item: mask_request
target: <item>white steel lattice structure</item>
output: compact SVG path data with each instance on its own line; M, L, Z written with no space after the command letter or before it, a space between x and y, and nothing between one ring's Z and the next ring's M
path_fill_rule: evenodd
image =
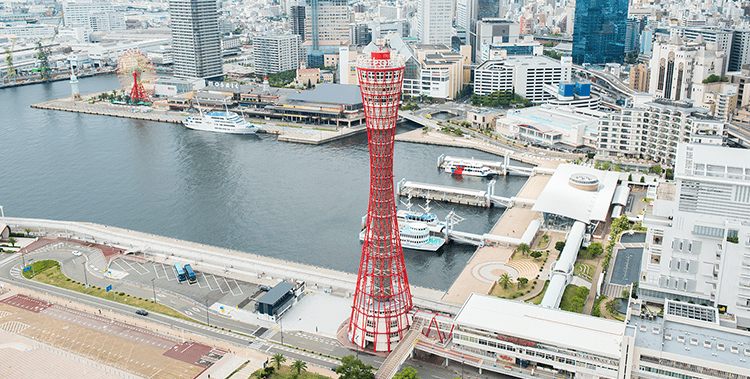
M370 346L376 351L391 351L403 337L410 325L408 314L413 305L403 255L396 215L397 207L395 202L393 176L393 147L404 72L404 61L399 55L392 59L390 51L379 51L358 58L357 71L365 111L370 155L370 196L363 247L348 334L350 340L362 348Z

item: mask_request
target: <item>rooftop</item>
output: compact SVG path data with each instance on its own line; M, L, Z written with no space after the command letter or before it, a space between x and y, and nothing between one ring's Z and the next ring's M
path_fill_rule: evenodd
M541 131L548 130L555 128L560 128L568 130L577 129L579 125L585 126L587 125L595 130L598 126L598 118L573 112L569 108L563 107L558 107L546 105L539 106L507 111L507 117L517 118L536 127Z
M455 318L455 324L513 336L531 341L543 343L618 359L620 355L620 346L625 328L625 323L543 307L532 304L472 293Z
M592 220L599 221L606 220L617 185L619 173L604 171L572 164L560 164L532 208L535 211L556 214L589 224ZM587 191L572 187L569 183L570 178L577 175L585 175L598 179L598 185L596 191Z
M295 283L285 282L280 282L270 290L262 297L258 301L258 303L273 305L295 287Z
M750 179L750 150L735 148L730 148L723 146L717 146L698 144L678 144L677 159L675 165L675 176L686 177L703 177L724 182L728 180L734 182L743 182L746 186Z
M286 98L286 103L303 102L310 102L332 104L355 105L362 103L361 93L358 85L349 85L339 84L321 83L312 90L308 90L296 93L289 94Z

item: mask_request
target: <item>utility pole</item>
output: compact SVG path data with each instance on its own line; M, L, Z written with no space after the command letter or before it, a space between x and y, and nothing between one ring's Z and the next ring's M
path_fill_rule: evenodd
M83 269L85 280L85 289L88 289L89 287L87 280L86 265L85 267L86 261L85 259L84 259L82 267L83 267Z
M206 322L208 326L210 326L209 317L209 309L208 305L209 301L208 299L205 301L206 305L206 316L207 322Z

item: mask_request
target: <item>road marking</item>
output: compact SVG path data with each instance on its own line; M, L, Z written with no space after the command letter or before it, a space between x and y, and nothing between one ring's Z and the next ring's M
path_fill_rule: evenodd
M215 276L212 275L216 283L218 288L218 289L223 293L221 294L226 293L221 287L218 281Z
M204 278L205 281L206 279L206 283L210 291L211 290L212 292L213 288L212 290L210 283L207 279L204 273L201 273L201 274Z
M237 296L237 294L235 294L231 287L226 279L226 277L222 277L225 283L229 289L233 296Z

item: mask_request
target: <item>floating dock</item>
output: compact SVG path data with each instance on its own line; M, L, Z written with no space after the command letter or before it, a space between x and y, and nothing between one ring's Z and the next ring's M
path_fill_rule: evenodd
M487 191L468 189L407 181L403 178L397 185L396 191L399 196L408 196L468 205L484 207L488 208L494 205L508 208L513 206L514 202L512 198L503 197L494 195L494 190L495 180L490 181Z
M443 169L447 164L458 162L471 162L486 167L491 170L494 174L501 175L515 174L519 175L532 176L535 172L535 167L528 167L513 165L511 164L509 155L505 155L503 162L495 161L482 160L471 158L465 158L446 156L443 154L437 159L437 167Z

